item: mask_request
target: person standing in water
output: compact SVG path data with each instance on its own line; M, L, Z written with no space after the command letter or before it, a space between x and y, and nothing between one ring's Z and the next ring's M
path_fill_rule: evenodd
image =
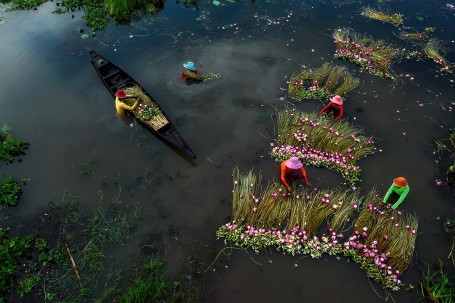
M291 158L281 163L280 167L281 175L280 173L281 180L288 190L291 191L291 188L287 180L291 181L295 181L299 179L304 179L307 186L311 186L311 184L309 183L307 175L302 163L301 162L298 157L291 157Z
M321 114L324 112L329 111L333 111L334 113L334 120L336 121L340 119L343 115L343 99L338 95L337 95L332 98L331 98L329 103L324 107L320 110L319 114Z
M394 203L391 208L395 210L403 201L406 197L410 190L410 188L407 181L404 177L399 177L394 179L392 184L387 192L384 197L383 200L384 203Z

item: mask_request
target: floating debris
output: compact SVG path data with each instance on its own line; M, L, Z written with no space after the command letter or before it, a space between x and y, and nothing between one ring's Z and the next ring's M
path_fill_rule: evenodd
M304 164L332 169L341 173L349 186L353 186L359 181L360 169L357 165L358 160L374 152L373 139L363 136L361 130L355 127L346 120L342 120L335 122L329 117L313 113L299 112L287 108L277 112L277 129L278 135L275 143L272 143L272 147L271 156L277 161L283 161L288 159L292 156L297 156Z

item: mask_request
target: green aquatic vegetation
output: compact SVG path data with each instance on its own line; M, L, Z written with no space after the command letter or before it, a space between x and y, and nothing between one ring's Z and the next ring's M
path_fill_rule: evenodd
M5 178L0 178L0 206L4 206L7 205L12 206L16 206L22 193L22 190L20 184L11 177L3 177Z
M422 295L428 302L441 303L451 303L455 302L455 277L453 273L449 273L445 271L443 265L442 261L439 261L434 270L430 272L430 268L428 264L426 264L427 268L426 272L422 273L422 278L419 283L421 289Z
M0 3L4 4L8 4L10 5L8 9L6 9L10 11L13 10L25 10L36 9L42 4L46 2L48 2L48 0L0 0Z
M41 268L53 259L47 251L47 242L32 235L19 236L9 237L10 228L0 228L0 303L5 295L17 289L21 297L32 291L40 280L39 273Z
M14 162L15 157L25 154L25 150L29 147L29 143L18 139L11 134L11 129L7 125L3 125L0 129L0 159L4 161L10 162Z

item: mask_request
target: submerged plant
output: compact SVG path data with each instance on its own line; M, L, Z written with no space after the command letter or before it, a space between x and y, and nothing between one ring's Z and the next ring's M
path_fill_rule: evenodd
M338 28L333 33L334 41L336 45L335 58L345 59L359 66L364 70L374 75L384 78L394 78L394 77L390 69L392 62L397 58L398 52L396 49L380 40L374 40L369 37L361 35L348 28Z
M366 7L362 9L362 15L363 15L369 18L384 22L394 24L392 25L398 26L403 24L403 15L398 13L390 14L385 13L374 9L369 7Z
M302 162L319 167L326 167L340 172L347 182L348 185L353 186L359 179L360 169L357 165L357 161L366 156L374 152L373 139L363 136L362 131L354 126L349 122L345 120L335 122L324 115L318 115L315 113L298 112L287 108L277 112L277 137L276 142L272 143L272 147L271 156L277 161L283 161L288 159L292 156L298 157Z

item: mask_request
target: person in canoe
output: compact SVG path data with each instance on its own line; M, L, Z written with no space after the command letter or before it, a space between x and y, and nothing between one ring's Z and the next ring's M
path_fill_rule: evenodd
M205 77L198 75L198 72L193 62L192 61L188 61L188 62L183 64L183 68L184 66L186 69L186 71L185 71L180 74L180 78L183 80L188 81L203 81Z
M343 115L343 99L338 95L337 95L332 98L331 98L329 103L324 107L320 110L319 114L321 114L324 112L328 111L332 111L334 116L334 120L336 121L340 119Z
M301 162L298 157L291 157L291 158L282 162L280 166L280 170L281 174L280 173L281 180L288 190L288 191L292 191L288 181L295 181L301 179L305 180L307 187L312 185L309 183L307 175L302 163Z
M394 179L392 184L387 192L384 197L383 200L384 203L394 203L391 207L392 209L396 209L403 201L409 192L410 188L407 181L404 177L399 177Z
M125 115L125 110L127 110L131 111L135 110L138 105L140 99L136 96L131 95L127 95L125 91L121 89L116 91L115 97L116 95L115 104L116 109L118 117L124 117ZM129 98L132 97L136 98L136 100L134 104L130 106L125 103L124 100L125 98Z

